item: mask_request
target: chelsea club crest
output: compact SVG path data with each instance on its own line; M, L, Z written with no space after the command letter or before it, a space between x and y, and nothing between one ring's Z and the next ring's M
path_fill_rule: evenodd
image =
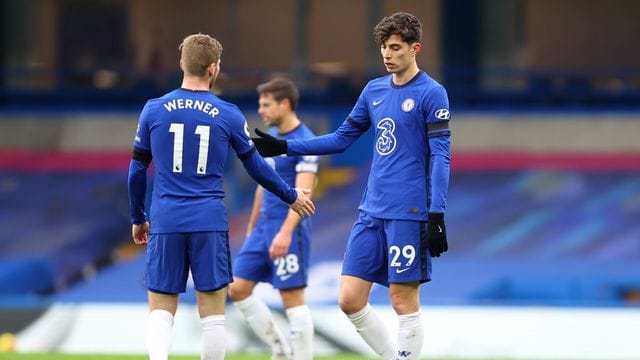
M412 98L408 98L403 101L401 106L403 111L407 112L411 111L414 107L415 103L413 99Z

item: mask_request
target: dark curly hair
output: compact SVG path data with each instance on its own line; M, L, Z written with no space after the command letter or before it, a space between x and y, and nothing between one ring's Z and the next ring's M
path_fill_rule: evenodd
M383 18L375 27L373 33L376 43L380 45L392 35L396 34L400 36L402 40L408 43L412 43L419 42L422 34L422 26L417 17L409 13L403 12L397 12L389 16Z

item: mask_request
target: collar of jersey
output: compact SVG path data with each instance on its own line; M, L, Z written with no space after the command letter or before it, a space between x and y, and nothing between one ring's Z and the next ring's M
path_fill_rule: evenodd
M398 89L406 87L410 85L418 79L424 72L425 71L420 70L413 78L406 83L401 85L397 85L393 83L393 76L390 77L390 84L392 88L398 88Z

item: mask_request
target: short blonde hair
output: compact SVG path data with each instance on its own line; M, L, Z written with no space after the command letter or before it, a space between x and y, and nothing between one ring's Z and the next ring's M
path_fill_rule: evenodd
M223 48L219 41L209 35L197 33L185 37L179 47L181 54L181 61L183 65L184 71L187 75L198 76L202 76L206 75L206 70L209 65L213 63L217 64L221 56Z

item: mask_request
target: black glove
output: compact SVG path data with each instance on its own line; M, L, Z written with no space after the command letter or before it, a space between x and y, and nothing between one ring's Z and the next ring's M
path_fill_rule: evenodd
M272 136L268 134L263 132L257 128L253 129L259 137L255 138L251 138L255 144L258 151L263 157L270 157L278 155L287 153L287 144L286 140L279 139Z
M446 235L446 229L444 221L444 213L432 213L428 213L427 234L427 246L432 257L439 257L440 255L448 250L448 247Z

